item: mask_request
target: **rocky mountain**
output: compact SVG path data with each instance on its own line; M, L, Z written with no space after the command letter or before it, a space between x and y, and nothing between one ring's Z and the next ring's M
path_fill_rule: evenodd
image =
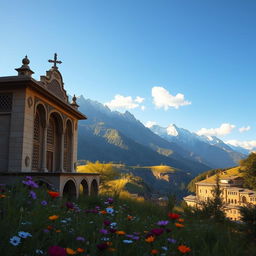
M157 125L150 127L152 131L166 140L177 144L181 147L189 151L199 161L205 164L214 168L221 168L234 166L238 164L239 160L247 156L235 150L218 138L214 136L200 136L185 129L177 127L177 126L173 124L165 128L161 127Z
M175 143L169 142L157 135L147 128L128 111L123 114L119 112L111 110L100 103L81 97L78 97L79 110L87 115L89 119L79 122L78 147L78 159L84 159L94 161L98 160L107 162L111 161L116 162L121 162L130 165L155 165L164 164L196 174L211 168L211 167L197 161L191 156L189 152Z
M232 149L222 141L215 137L210 138L202 137L192 133L185 129L179 128L174 125L167 128L155 126L150 129L146 127L129 112L121 113L117 111L112 111L107 107L100 103L80 96L78 98L79 110L87 115L89 119L79 122L78 147L78 159L84 159L92 161L98 160L107 162L111 161L124 163L128 165L157 165L162 164L169 165L184 171L189 172L195 175L203 171L215 168L222 168L236 165L236 161L242 158L242 154L237 152Z

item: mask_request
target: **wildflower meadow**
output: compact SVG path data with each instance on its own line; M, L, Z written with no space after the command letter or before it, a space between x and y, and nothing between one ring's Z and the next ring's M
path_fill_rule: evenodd
M253 255L254 247L249 245L242 232L237 232L232 225L225 223L216 224L208 220L201 220L186 213L165 207L161 207L148 202L139 202L129 199L121 199L117 197L101 196L82 196L78 199L60 198L59 193L37 185L30 177L26 177L21 184L11 187L7 187L3 184L0 185L0 256L15 255L22 256L47 255L52 256L77 255L85 256L106 255L129 255L136 256L157 255L161 256L176 255L238 255Z

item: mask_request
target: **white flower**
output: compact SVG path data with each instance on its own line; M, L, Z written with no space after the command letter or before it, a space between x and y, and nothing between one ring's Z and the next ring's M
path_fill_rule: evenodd
M129 244L133 243L133 240L123 240L123 243Z
M105 241L109 241L111 239L107 237L102 237L101 240Z
M36 252L36 254L41 254L42 256L44 252L41 250L37 249Z
M116 222L112 222L110 225L112 229L113 228L117 226L117 223Z
M19 237L24 238L24 239L28 237L32 237L32 235L28 232L21 231L19 232L18 233Z
M160 247L165 251L167 251L169 249L165 246Z
M12 236L14 237L10 238L10 243L14 246L15 246L19 245L21 240L20 237L16 236Z
M114 213L114 209L110 207L109 207L107 208L106 209L107 213L112 214Z

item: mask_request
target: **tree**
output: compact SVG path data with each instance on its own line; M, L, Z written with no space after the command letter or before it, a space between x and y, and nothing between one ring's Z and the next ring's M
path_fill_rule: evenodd
M256 238L256 205L250 205L246 207L240 207L241 220L245 223L247 232Z
M223 221L225 218L224 208L224 204L222 198L221 199L222 191L219 182L219 175L217 175L216 178L216 185L212 191L212 193L213 197L209 199L205 202L201 202L201 204L199 208L195 210L195 213L199 215L204 218L210 218L215 220L216 221Z
M242 167L244 174L243 176L244 180L244 186L249 188L252 189L256 190L256 153L251 153L246 159L242 160L241 159L240 166Z

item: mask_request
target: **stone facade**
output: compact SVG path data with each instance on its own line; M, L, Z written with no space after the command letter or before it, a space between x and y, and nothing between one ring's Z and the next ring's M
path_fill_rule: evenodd
M18 76L0 77L0 183L11 183L25 175L31 174L36 180L40 180L44 177L45 182L54 186L61 194L69 190L77 196L82 188L90 194L92 186L94 191L98 191L99 179L99 174L82 174L76 173L78 120L88 118L78 110L75 95L70 104L64 86L62 76L56 64L61 62L57 61L57 54L52 62L55 64L39 81L32 78L33 72L28 65L29 61L26 56L22 61L23 65L16 69L18 72Z
M236 176L224 177L222 179L220 175L220 185L222 192L221 196L224 203L224 210L227 217L235 221L239 221L241 216L240 215L239 207L248 205L252 204L256 205L256 192L252 190L242 188L243 180L241 177ZM213 197L212 191L216 185L216 183L212 177L196 183L196 195L190 195L184 198L184 199L188 206L195 207L200 207L201 202L205 202Z

